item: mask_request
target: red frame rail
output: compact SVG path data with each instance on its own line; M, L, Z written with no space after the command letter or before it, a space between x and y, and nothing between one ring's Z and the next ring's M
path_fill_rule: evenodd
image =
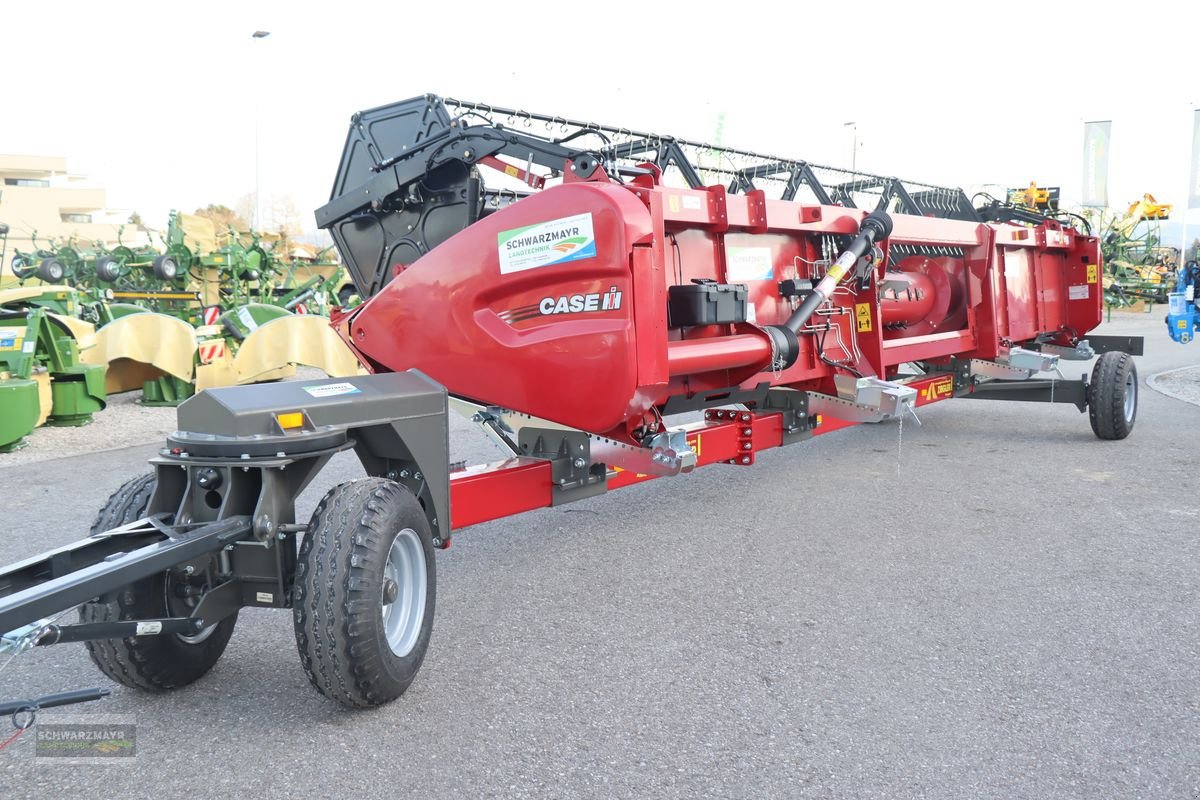
M450 472L451 522L453 532L474 525L553 505L554 487L550 460L528 457L514 457L505 460L466 467ZM758 452L782 446L784 442L783 415L776 411L764 412L716 407L705 412L705 421L686 426L688 443L696 453L698 467L716 464L753 465ZM915 405L919 407L955 397L953 374L940 374L906 383L917 392ZM613 468L607 480L607 489L612 490L650 481L661 476ZM813 436L863 424L820 415Z

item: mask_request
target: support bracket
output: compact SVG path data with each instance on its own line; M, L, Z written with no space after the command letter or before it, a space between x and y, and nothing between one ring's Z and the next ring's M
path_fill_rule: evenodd
M607 470L604 464L592 462L589 435L581 431L552 428L522 427L518 434L518 445L522 455L544 459L550 462L553 485L552 505L558 505L602 494L607 490Z
M809 392L784 389L773 389L768 391L765 397L757 406L755 410L761 413L777 412L781 414L783 427L782 444L789 444L812 438L817 424L817 418L815 414L810 415L809 406Z

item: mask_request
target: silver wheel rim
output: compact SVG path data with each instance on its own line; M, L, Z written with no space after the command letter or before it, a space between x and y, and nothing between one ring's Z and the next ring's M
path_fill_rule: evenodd
M1124 410L1125 420L1128 422L1133 420L1134 415L1136 408L1138 387L1136 377L1132 372L1126 377Z
M398 533L391 545L384 570L384 584L381 590L382 617L389 647L397 657L407 656L415 647L421 631L424 616L427 584L427 574L423 547L415 531L406 527ZM386 597L389 581L395 584L396 594L392 602L387 602Z

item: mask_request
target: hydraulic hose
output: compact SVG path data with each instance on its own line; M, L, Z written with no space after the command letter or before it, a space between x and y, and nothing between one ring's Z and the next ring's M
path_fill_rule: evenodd
M857 261L868 253L876 242L888 238L894 226L891 217L883 211L871 212L862 222L858 234L830 267L822 279L785 323L786 327L794 334L798 334L807 323L820 304L827 300L843 277L853 268Z
M858 234L830 267L824 277L783 325L762 326L759 331L766 336L748 335L676 341L668 343L668 362L671 376L680 376L767 363L774 369L784 369L796 363L800 351L798 335L820 304L830 297L838 283L854 266L858 259L869 253L874 244L890 235L893 225L889 214L876 210L861 222Z

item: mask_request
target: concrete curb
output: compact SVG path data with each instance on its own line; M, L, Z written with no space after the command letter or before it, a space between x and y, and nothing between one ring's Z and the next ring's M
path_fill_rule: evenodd
M1146 380L1147 386L1151 389L1163 395L1177 400L1195 405L1200 405L1200 393L1197 398L1187 397L1159 385L1159 379L1172 374L1188 370L1200 370L1200 365L1192 365L1190 366L1180 367L1156 373L1150 376Z

